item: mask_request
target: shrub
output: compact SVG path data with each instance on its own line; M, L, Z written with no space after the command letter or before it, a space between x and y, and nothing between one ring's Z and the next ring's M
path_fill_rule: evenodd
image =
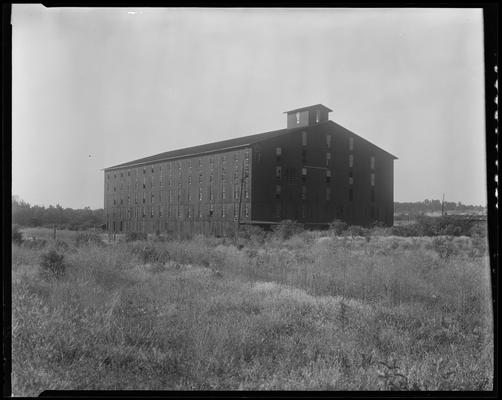
M291 238L294 235L300 233L304 231L303 225L295 221L289 220L283 220L277 225L273 229L274 237L284 240Z
M147 234L142 232L127 232L125 236L125 238L126 242L141 241L146 241L147 239Z
M133 247L132 253L138 256L143 265L148 263L153 264L164 264L170 260L170 253L166 250L157 250L155 247L146 245L147 246L141 246Z
M75 240L75 244L78 248L79 247L86 245L90 245L94 244L100 246L100 247L105 245L100 236L100 235L94 232L81 232L76 235Z
M43 249L46 246L47 242L45 239L32 238L32 239L23 241L22 244L23 247L35 250L39 249Z
M479 223L481 222L475 222L471 227L469 233L470 236L477 236L485 238L487 237L487 223L485 222Z
M347 224L343 221L335 219L329 226L329 230L335 235L341 235L343 232L347 230Z
M434 251L438 254L441 259L447 259L451 256L457 253L457 249L450 238L439 237L435 237L432 241L432 247Z
M249 240L256 244L262 244L265 242L267 235L266 231L262 228L258 226L250 225L245 225L240 227L239 232L239 237Z
M63 240L59 239L57 239L54 245L55 249L59 251L64 252L68 251L70 247L68 243Z
M16 244L21 245L23 241L23 235L20 229L19 225L13 224L12 227L12 242Z
M360 226L356 225L350 225L346 231L349 235L353 237L356 236L365 236L368 234L368 230Z
M56 250L52 249L47 252L41 254L41 262L40 264L44 272L54 276L59 276L63 275L66 269L66 266L64 262L64 255L59 253Z

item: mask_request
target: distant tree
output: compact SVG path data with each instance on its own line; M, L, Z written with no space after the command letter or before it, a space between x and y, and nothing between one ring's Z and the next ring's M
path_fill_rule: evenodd
M51 205L47 208L43 206L30 206L30 204L23 201L17 196L12 196L12 222L22 226L51 226L55 225L61 228L77 230L87 229L95 227L100 227L105 223L104 210L102 209L92 210L89 206L82 209L63 208L59 203L55 206Z

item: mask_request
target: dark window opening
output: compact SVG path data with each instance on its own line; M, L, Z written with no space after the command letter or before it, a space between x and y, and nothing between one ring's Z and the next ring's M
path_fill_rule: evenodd
M353 190L351 187L349 190L349 201L352 202L353 200Z
M288 184L295 184L297 180L296 172L296 168L287 168L286 170L287 180Z
M307 154L306 149L302 149L302 162L304 165L307 161Z
M371 202L374 202L375 200L375 191L372 187L371 192Z

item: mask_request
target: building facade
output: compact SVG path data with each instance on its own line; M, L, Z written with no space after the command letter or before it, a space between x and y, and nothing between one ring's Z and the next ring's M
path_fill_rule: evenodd
M287 219L315 225L329 223L338 218L350 224L365 225L378 221L388 226L393 225L393 163L395 157L352 132L328 119L329 108L319 104L286 112L288 126L284 129L172 151L110 167L104 170L105 215L109 232L174 232L224 234L232 234L239 224L268 225Z

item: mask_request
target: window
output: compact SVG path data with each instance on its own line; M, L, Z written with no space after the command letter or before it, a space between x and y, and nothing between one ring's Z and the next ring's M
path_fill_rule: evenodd
M302 200L306 200L307 189L305 185L302 185L302 189L301 198Z
M371 189L371 202L374 202L375 200L375 190L373 186Z
M238 154L236 153L234 153L234 158L233 156L234 162L236 162L238 161Z
M275 217L277 218L281 218L281 204L279 203L277 203L275 207Z
M307 133L306 131L302 131L302 146L306 146L307 144Z
M151 197L151 203L154 203L154 195L152 192Z
M154 172L154 168L152 165L151 170L152 175Z
M352 202L353 200L353 189L351 188L349 188L349 201Z
M248 181L244 181L244 196L247 200L249 198L249 194L247 182Z
M224 185L222 188L222 199L226 199L226 190Z
M287 176L287 180L288 184L295 184L296 182L297 177L296 176L296 169L294 168L287 168L286 171Z
M221 211L221 217L224 218L225 218L225 207L223 204Z
M211 216L209 217L213 216L214 212L214 204L210 204L209 216Z
M281 147L277 147L276 150L276 158L277 162L280 162L281 160L282 153L282 149Z
M245 207L245 216L246 218L249 217L249 204L246 204Z
M160 205L159 208L158 213L159 217L162 217L162 208Z
M280 181L282 178L282 168L281 166L277 166L276 169L276 180Z
M307 163L307 153L306 149L302 149L302 163L305 164Z
M326 170L326 183L330 183L331 179L331 172L330 170Z
M276 199L280 199L281 191L281 187L280 185L276 185L276 191L275 195Z
M238 214L238 207L235 203L233 208L234 212L234 220L237 220Z
M331 159L331 153L329 152L327 152L325 158L326 156L326 166L329 166L329 162Z
M302 168L302 182L305 183L307 174L307 168Z
M199 188L199 201L202 201L202 188Z
M113 191L116 192L116 187L115 188L114 186Z
M151 212L150 213L152 219L154 215L154 210L152 206L151 208Z
M316 110L316 123L319 123L320 121L320 110Z
M353 137L349 137L349 151L353 151L354 145L354 139Z
M373 171L375 168L375 158L373 155L370 159L370 167Z
M142 201L144 205L146 202L146 196L144 192L143 194L143 201Z
M223 155L221 157L221 162L224 163L225 163L226 159L226 157L227 156Z
M354 181L353 177L351 175L349 178L349 185L353 185Z
M238 199L239 195L239 188L238 184L234 184L234 199Z
M326 188L326 200L329 201L331 200L331 188L327 187L329 188Z
M191 185L191 175L189 175L188 178L188 185Z
M199 175L199 185L201 185L203 180L203 175L201 172Z
M296 112L296 123L299 124L300 122L300 112Z
M327 134L329 135L326 135L326 143L328 148L331 148L331 135Z
M354 157L351 153L349 156L349 167L352 168L354 163Z
M245 160L248 161L249 159L249 150L246 149L245 152Z
M187 209L187 214L188 218L191 218L191 210L190 205Z
M371 173L370 178L371 186L375 186L375 174L373 173Z

